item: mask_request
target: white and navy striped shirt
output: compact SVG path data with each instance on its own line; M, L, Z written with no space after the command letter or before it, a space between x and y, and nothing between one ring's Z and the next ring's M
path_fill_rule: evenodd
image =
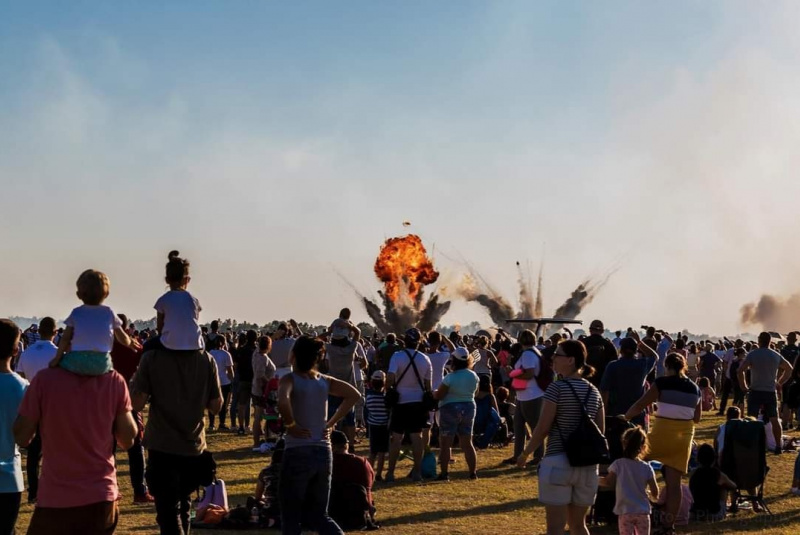
M577 429L581 421L582 415L581 406L586 399L585 410L593 421L603 404L598 389L584 379L562 379L549 384L544 396L545 400L556 403L556 415L547 440L546 456L562 454L566 451L562 442L562 436L564 441L568 440L570 435Z
M366 419L368 425L379 425L381 426L389 424L389 412L385 402L384 394L385 393L373 390L367 390L365 394L365 405L367 413Z

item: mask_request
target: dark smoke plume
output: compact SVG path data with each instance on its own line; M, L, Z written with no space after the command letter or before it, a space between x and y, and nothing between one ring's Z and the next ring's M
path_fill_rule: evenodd
M543 279L543 272L544 260L540 264L540 268L538 276L536 299L535 298L534 312L533 317L539 318L543 316L543 301L542 297Z
M765 330L783 333L800 330L800 294L795 294L785 299L764 293L757 303L747 303L740 310L742 326L759 325Z
M526 277L519 262L517 262L518 278L518 282L520 289L519 299L520 305L520 309L519 316L530 318L535 317L535 306L531 284L530 277Z

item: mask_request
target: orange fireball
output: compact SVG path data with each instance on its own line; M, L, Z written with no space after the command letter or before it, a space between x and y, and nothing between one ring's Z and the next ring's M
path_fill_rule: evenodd
M382 246L374 267L375 274L385 285L384 292L388 299L396 303L400 297L405 292L413 303L424 286L433 283L438 279L439 274L434 267L419 236L411 234L403 237L389 238Z

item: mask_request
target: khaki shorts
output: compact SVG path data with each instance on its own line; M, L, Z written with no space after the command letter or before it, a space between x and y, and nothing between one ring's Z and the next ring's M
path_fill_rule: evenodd
M557 506L572 505L590 507L594 504L599 482L597 465L582 467L571 467L565 453L551 456L545 456L540 465L538 473L539 485L539 501L545 505Z

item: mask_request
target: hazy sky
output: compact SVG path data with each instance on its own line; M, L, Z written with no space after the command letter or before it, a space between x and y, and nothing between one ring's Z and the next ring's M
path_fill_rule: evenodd
M545 250L545 312L552 312L584 276L601 273L624 257L623 265L582 318L602 317L610 327L646 324L711 333L738 332L739 307L766 292L784 296L796 291L800 254L794 242L800 204L800 40L797 3L728 1L668 2L558 2L501 1L381 2L166 2L0 2L0 180L5 200L0 221L0 315L66 315L76 304L74 281L84 268L103 269L111 278L110 306L133 317L151 317L153 303L164 290L163 269L169 249L177 248L194 263L191 290L204 306L203 320L230 317L261 322L284 317L326 323L345 304L367 317L337 270L367 294L379 288L371 267L383 239L403 233L406 219L434 252L435 263L452 279L464 270L450 259L466 258L509 298L516 295L515 260L538 263ZM456 305L444 322L489 321L476 305Z

